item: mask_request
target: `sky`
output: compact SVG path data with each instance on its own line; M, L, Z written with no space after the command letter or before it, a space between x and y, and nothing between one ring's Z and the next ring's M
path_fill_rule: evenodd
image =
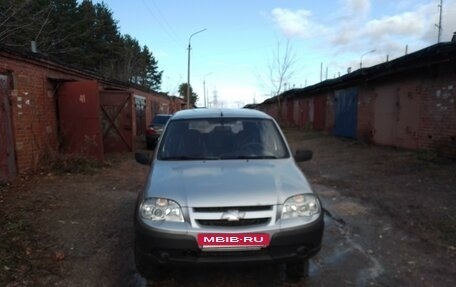
M113 13L122 34L129 34L138 40L141 46L147 45L157 60L159 70L163 70L161 91L177 96L179 85L188 81L188 47L190 43L190 84L199 97L197 107L241 107L246 104L262 102L274 94L272 72L277 74L278 68L272 68L274 61L283 61L286 45L291 49L292 63L289 69L291 75L286 80L286 88L299 88L316 84L323 80L346 74L349 68L353 71L361 67L367 67L400 57L437 43L438 39L439 9L440 0L319 0L149 0L103 0ZM441 42L449 42L456 29L456 0L443 0Z

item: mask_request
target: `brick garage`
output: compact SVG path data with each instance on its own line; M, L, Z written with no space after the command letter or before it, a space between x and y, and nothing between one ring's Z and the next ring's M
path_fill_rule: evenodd
M391 61L368 68L361 69L336 79L328 80L306 88L289 90L280 95L281 103L287 103L288 106L294 105L294 109L288 109L282 104L282 117L280 122L300 127L309 126L317 129L315 123L322 122L326 131L337 135L336 128L345 117L353 115L356 120L353 127L355 131L354 137L348 132L346 136L378 144L410 149L433 150L447 157L456 158L456 42L449 42L434 45L427 48ZM345 94L354 99L354 110L348 114L338 115L338 100ZM277 118L278 101L276 97L267 100L255 107L268 113ZM285 113L291 111L295 113L299 110L300 114L305 115L304 120L295 114L290 116ZM323 104L325 108L315 108L316 99Z
M34 170L38 167L43 158L59 151L59 123L57 101L57 94L60 84L69 81L75 81L94 80L98 82L99 90L125 90L140 95L146 99L147 105L146 110L152 111L151 106L166 106L169 112L170 98L165 95L143 90L138 87L132 87L125 83L107 80L96 74L75 69L51 61L37 54L19 54L13 51L2 48L0 52L0 76L7 84L2 93L4 105L9 105L10 111L9 116L12 134L8 135L2 127L1 138L12 137L13 147L6 146L0 150L9 150L8 155L14 154L14 171L10 170L6 164L0 166L4 172L0 174L0 181L14 177L16 173L22 173ZM146 112L143 125L150 121L154 115L150 112ZM136 128L132 129L136 136ZM133 127L138 123L133 121Z
M9 89L10 93L9 97L11 110L11 115L17 167L18 172L24 172L36 167L41 159L48 153L52 151L56 151L58 147L58 140L56 110L56 103L53 95L57 86L47 79L50 77L73 79L82 79L76 75L70 75L62 73L57 70L51 70L51 67L39 65L35 64L33 60L26 58L20 58L15 55L0 53L0 74L6 75L10 84Z
M419 145L420 148L436 148L445 154L450 154L456 157L456 66L456 61L454 60L448 64L443 64L439 65L439 69L434 70L431 75L435 79L425 85L419 86L419 92L422 93L422 101L420 113L420 129L421 129Z

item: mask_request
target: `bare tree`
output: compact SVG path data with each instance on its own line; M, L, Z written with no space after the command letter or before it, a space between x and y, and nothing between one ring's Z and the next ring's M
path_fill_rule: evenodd
M33 27L39 25L41 26L40 20L42 19L42 16L48 14L49 6L39 11L30 12L30 7L31 1L20 1L6 0L1 2L0 3L0 41L4 43L11 36L18 33L22 33L29 30ZM23 21L24 15L28 15L27 19L32 19L29 21ZM6 43L12 46L16 44Z
M279 42L278 41L277 46L272 55L272 59L268 67L269 73L269 77L270 85L273 96L277 96L278 106L278 118L280 122L282 116L282 112L281 101L280 97L281 93L285 91L287 83L288 85L293 77L295 72L294 67L296 65L297 61L296 55L290 43L290 39L284 45Z
M104 2L94 4L91 0L0 0L0 46L13 48L19 52L30 52L31 43L35 52L71 66L99 73L106 77L141 85L150 89L160 89L162 71L158 71L158 63L153 54L146 46L141 47L136 39L128 35L124 36L120 34L117 22L113 17L113 13Z

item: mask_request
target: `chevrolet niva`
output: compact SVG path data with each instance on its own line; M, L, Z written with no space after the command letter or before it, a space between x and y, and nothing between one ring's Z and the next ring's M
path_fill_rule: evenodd
M293 155L279 126L273 118L262 112L248 109L195 109L176 112L168 122L151 160L145 153L135 153L136 159L139 163L152 165L144 190L139 193L135 213L135 260L138 271L145 277L152 278L163 268L183 264L239 262L262 262L285 263L287 276L297 279L308 275L308 260L320 251L324 226L321 202L296 163L311 159L312 151L297 150Z

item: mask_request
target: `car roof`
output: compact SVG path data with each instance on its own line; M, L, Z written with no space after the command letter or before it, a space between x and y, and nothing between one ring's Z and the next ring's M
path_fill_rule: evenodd
M155 117L170 117L174 114L156 114Z
M220 109L192 109L182 110L175 113L172 120L183 119L211 118L227 117L228 118L253 118L272 119L270 116L258 110L246 109L241 108L237 109L222 108Z

